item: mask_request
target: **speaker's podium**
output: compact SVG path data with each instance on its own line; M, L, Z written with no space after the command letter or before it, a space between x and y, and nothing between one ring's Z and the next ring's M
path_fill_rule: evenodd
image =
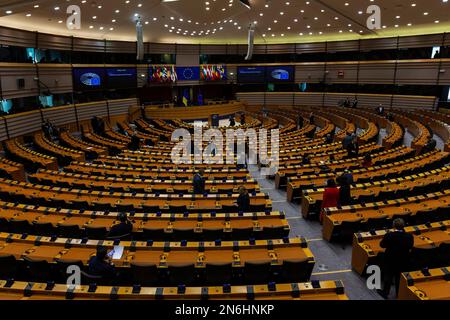
M218 114L211 114L210 119L210 123L211 127L213 127L218 128L219 126L219 121L220 119Z

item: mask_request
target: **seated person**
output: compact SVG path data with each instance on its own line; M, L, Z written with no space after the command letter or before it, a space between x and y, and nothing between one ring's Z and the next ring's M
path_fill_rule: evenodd
M120 212L117 217L117 219L119 223L112 226L108 234L108 238L118 238L132 233L133 227L132 223L129 220L126 213L122 212Z
M204 176L203 178L204 171L203 169L199 169L197 173L194 175L193 180L193 190L194 194L201 194L205 193L205 184L206 182Z
M240 186L239 189L239 196L236 202L236 206L238 207L238 211L241 212L241 211L244 212L249 211L250 207L250 199L248 191L244 186Z
M89 262L89 267L88 271L89 275L95 276L99 276L106 280L112 280L117 276L116 271L114 265L111 261L111 259L108 255L107 247L101 246L97 248L97 254L91 258Z

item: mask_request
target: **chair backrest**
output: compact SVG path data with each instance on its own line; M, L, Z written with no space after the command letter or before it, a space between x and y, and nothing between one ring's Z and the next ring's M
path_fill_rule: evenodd
M59 225L57 230L58 236L68 238L81 238L82 236L82 232L79 226L77 225Z
M146 240L152 240L156 241L160 240L164 240L166 237L164 230L165 229L151 229L143 227L143 232L141 237Z
M312 268L312 264L308 263L307 259L302 260L284 260L282 267L282 275L283 279L286 283L291 282L308 282L311 275Z
M28 257L24 257L23 259L27 268L29 275L31 281L36 281L45 282L49 281L53 279L51 269L49 264L46 260L40 259L35 259Z
M90 239L100 240L105 239L107 234L107 230L106 227L98 227L86 226L85 228L86 236Z
M48 222L44 223L35 222L33 225L33 230L36 235L47 236L51 236L57 233L56 230L51 223Z
M195 269L194 264L188 264L184 265L169 265L169 268L168 266L170 280L173 285L179 285L183 284L186 285L190 285L194 283L195 281Z
M10 219L9 222L10 227L10 231L16 233L29 233L31 230L31 224L26 220L22 220Z
M157 283L159 279L158 270L156 265L152 263L144 263L130 262L130 268L133 280L133 285L149 286L153 286Z
M231 263L221 264L208 264L207 262L205 270L205 279L206 285L214 285L218 286L231 283L233 278L233 268Z
M0 255L0 279L3 279L12 278L15 276L17 268L17 262L14 256L12 255Z
M245 262L244 269L244 276L246 283L251 284L265 284L269 282L272 275L271 272L271 265L270 260L266 262L257 262L259 263L251 262Z

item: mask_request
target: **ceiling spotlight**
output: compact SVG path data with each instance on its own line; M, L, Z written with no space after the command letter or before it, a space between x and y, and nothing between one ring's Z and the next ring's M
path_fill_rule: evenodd
M248 0L240 0L240 3L249 9L251 9L250 1Z

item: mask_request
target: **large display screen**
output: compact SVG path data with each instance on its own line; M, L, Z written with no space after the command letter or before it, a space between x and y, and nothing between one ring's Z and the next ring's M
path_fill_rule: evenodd
M238 67L237 76L238 82L241 83L263 83L265 82L265 78L266 68L264 67Z
M221 65L201 65L200 68L200 79L204 81L213 81L226 80L226 70L225 66Z
M73 82L75 90L94 90L103 89L105 85L105 70L102 68L73 68Z
M136 87L137 81L137 72L136 68L106 68L107 80L107 84L108 88L112 89L129 88Z
M177 74L174 66L166 65L156 65L151 67L150 72L150 81L156 83L173 83L177 81Z
M277 66L275 67L267 67L266 72L266 81L269 82L293 82L294 80L294 67L292 66Z
M196 67L178 67L176 68L176 72L178 77L178 81L196 81L200 80L200 69L197 65Z

